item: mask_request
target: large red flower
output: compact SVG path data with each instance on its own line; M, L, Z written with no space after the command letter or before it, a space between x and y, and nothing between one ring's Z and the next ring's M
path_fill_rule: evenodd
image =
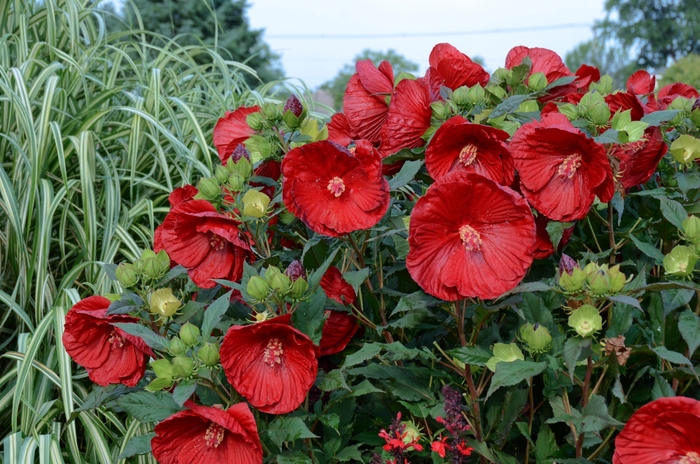
M250 247L238 227L239 223L234 219L218 212L212 204L205 200L190 200L177 205L167 214L161 228L160 239L162 245L172 260L188 269L188 274L195 284L202 288L212 288L217 284L211 279L224 279L238 282L242 276L244 260L254 258Z
M466 55L450 44L446 43L436 44L432 50L429 57L429 62L430 66L426 74L430 83L431 98L436 101L440 95L440 88L444 86L454 90L462 86L466 86L471 87L477 84L485 87L489 80L489 75L480 64L474 62Z
M567 67L559 55L549 49L534 47L536 48L530 48L523 46L517 46L509 51L505 61L505 68L510 69L521 64L525 57L529 57L532 64L528 76L537 73L543 73L549 85L558 79L573 75ZM577 90L577 86L573 83L566 85L557 87L550 92L550 96L544 100L560 97Z
M381 138L380 133L381 128L386 120L389 108L388 101L394 90L394 77L391 64L387 61L383 61L377 69L370 60L363 60L356 63L356 73L352 76L347 85L343 100L343 110L350 125L359 138L367 139L374 144L378 144Z
M352 128L347 118L344 113L336 113L331 118L331 122L327 125L328 131L328 141L335 142L346 147L355 140L360 138Z
M616 112L630 110L631 120L638 121L644 116L645 112L644 107L639 99L636 95L621 91L606 95L604 98L609 107L611 115L614 115Z
M416 204L411 214L409 233L409 253L405 264L412 278L428 293L444 300L454 301L461 298L472 297L492 299L515 287L522 279L533 260L533 249L535 242L535 223L529 206L525 200L514 191L480 175L457 170L440 178Z
M613 464L655 464L674 463L687 464L700 462L700 440L698 440L698 431L700 431L700 401L685 397L670 397L657 399L643 406L635 412L626 424L621 433L616 437Z
M255 420L247 404L238 403L225 410L215 407L202 406L187 400L184 405L189 409L174 414L155 426L155 435L150 442L153 454L160 464L247 464L262 463L262 449Z
M457 115L449 119L438 129L428 145L425 155L426 166L430 175L436 180L448 173L457 170L463 170L476 173L489 178L503 185L509 185L513 182L514 174L514 166L512 158L505 142L510 136L507 132L488 126L477 124L473 124L461 116Z
M388 183L382 174L381 156L369 141L358 140L353 152L333 142L323 141L308 144L294 149L287 154L282 162L283 182L283 200L288 210L307 224L309 228L322 235L337 237L356 230L367 229L377 224L387 211L390 199Z
M619 161L618 175L620 183L626 188L630 188L647 182L655 172L659 162L667 152L668 147L664 141L663 136L659 128L654 126L647 128L642 139L636 142L627 144L617 145L613 154Z
M656 77L651 75L645 70L638 70L629 77L627 81L626 86L628 92L637 95L646 95L650 94L654 91L656 83Z
M658 96L658 104L660 110L664 110L678 97L683 97L689 99L696 99L699 95L698 91L693 87L684 83L676 83L667 85L660 89Z
M221 362L227 378L233 387L260 411L273 414L283 414L293 411L303 402L317 375L319 348L303 333L289 325L291 315L285 315L250 325L231 327L225 336L220 351Z
M354 305L356 298L356 294L352 286L343 278L342 274L338 268L334 266L330 266L321 279L320 285L327 297L332 299L342 305Z
M110 304L109 300L100 296L93 296L82 300L73 306L66 315L66 322L62 339L65 349L75 362L86 369L91 380L101 386L116 383L132 386L136 385L143 376L149 359L154 353L141 339L130 335L111 324L139 322L139 319L126 315L107 315L107 310Z
M425 79L404 79L398 83L391 101L387 118L381 130L381 150L383 158L389 156L404 148L415 148L423 146L425 142L422 137L430 127L432 112L430 105L431 101L428 84Z
M524 125L515 133L510 144L510 150L520 177L521 189L530 204L551 219L568 222L580 219L586 216L596 196L603 202L609 201L614 193L614 185L611 168L605 153L604 147L588 137L572 125L563 114L550 112L542 114L541 121L534 121Z
M324 356L338 353L344 350L347 346L352 338L359 328L356 318L351 314L336 310L326 310L325 313L327 317L322 329L322 336L320 342L320 354Z
M261 111L259 106L252 107L241 107L234 111L227 111L223 117L219 119L213 131L213 142L218 152L219 158L224 165L238 145L244 142L256 132L248 126L246 119L249 114Z

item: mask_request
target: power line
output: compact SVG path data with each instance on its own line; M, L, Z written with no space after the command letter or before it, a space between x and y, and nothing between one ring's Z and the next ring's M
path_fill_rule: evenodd
M265 35L269 39L288 39L292 40L299 39L354 39L377 38L423 37L448 36L490 34L520 32L527 32L587 27L591 27L591 24L577 23L564 24L540 26L535 26L515 28L503 28L469 31L438 32L422 33L401 33L379 34L338 35L328 34L302 35L291 34L271 35Z

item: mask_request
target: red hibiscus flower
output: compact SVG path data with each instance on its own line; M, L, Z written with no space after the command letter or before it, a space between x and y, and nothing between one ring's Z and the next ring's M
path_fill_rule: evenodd
M238 145L244 142L256 132L248 126L246 119L249 114L260 111L260 107L254 106L252 107L241 107L234 111L227 111L223 117L219 119L213 131L213 142L218 152L219 158L224 165Z
M347 85L343 100L343 110L350 125L359 138L367 139L374 144L379 143L381 138L380 133L381 128L386 120L389 108L388 99L392 95L394 88L394 77L391 64L387 61L383 61L377 69L370 60L363 60L356 63L356 73L352 76Z
M285 315L250 325L231 327L225 336L220 351L221 362L228 380L235 389L260 411L273 414L283 414L293 411L303 402L317 375L319 348L303 333L289 325L291 315Z
M537 73L543 73L550 84L563 77L571 76L572 74L564 63L559 55L552 51L544 48L530 48L523 46L517 46L510 50L506 58L505 65L506 69L511 69L516 66L520 65L525 57L529 57L532 64L528 76ZM577 86L573 83L566 85L557 87L551 91L549 97L542 100L549 100L560 97L577 90Z
M488 83L490 75L486 72L482 66L472 60L453 46L447 43L436 44L430 53L429 62L430 66L426 74L429 81L432 100L436 100L440 98L440 88L444 86L454 90L462 86L466 86L471 87L477 84L484 86Z
M575 74L578 77L576 81L574 82L579 92L583 92L584 93L588 92L590 84L594 82L598 82L600 79L600 72L598 68L584 64L578 68Z
M637 121L641 120L645 113L644 107L637 96L633 94L625 92L617 92L605 96L605 100L609 107L611 115L612 116L619 111L631 110L630 117L631 115L632 120Z
M331 266L325 273L321 280L320 284L327 297L332 299L342 305L353 305L355 302L356 294L353 288L342 276L342 274L337 267Z
M322 141L309 144L291 150L285 157L282 163L283 181L283 200L288 210L307 224L309 228L322 235L338 237L353 231L370 228L378 223L388 209L390 199L388 182L382 175L381 157L376 149L367 141L358 139L354 152L332 142Z
M555 251L555 249L546 228L550 220L543 215L539 214L535 220L536 228L536 241L534 249L534 259L544 259L552 255ZM564 230L557 249L561 250L567 243L573 232L574 228L573 226Z
M322 329L322 336L320 342L320 354L324 356L339 353L345 349L359 328L355 317L351 314L335 310L326 310L325 313L327 317Z
M650 94L654 91L656 83L656 78L644 70L639 70L632 74L627 80L626 87L628 92L635 95L646 95Z
M616 146L613 156L617 158L620 162L618 170L619 182L627 189L647 182L655 172L659 162L667 152L668 147L664 142L663 135L658 127L649 127L646 130L642 139L636 142Z
M451 301L468 297L492 299L515 287L522 279L533 260L533 247L535 243L535 223L529 206L523 198L514 191L480 175L461 171L455 171L444 176L430 187L426 195L418 200L411 214L409 233L409 252L406 262L407 269L414 280L428 293L438 298Z
M574 127L564 115L550 112L542 114L541 122L534 121L524 125L515 133L510 144L510 150L520 177L521 190L530 204L549 218L559 221L570 222L585 217L597 195L603 203L609 201L615 192L611 168L603 147Z
M150 442L153 454L160 464L191 464L230 463L243 464L262 463L262 449L255 420L247 404L238 403L225 410L214 407L200 406L188 400L185 405L188 409L174 414L155 426L155 435Z
M672 463L695 463L700 462L700 442L696 436L700 428L700 401L685 397L671 397L658 399L643 406L635 412L626 424L621 433L616 437L613 464L649 464Z
M174 207L183 202L191 200L198 193L198 189L191 185L185 185L185 186L177 188L168 196L168 201L171 207ZM154 251L157 253L164 248L162 241L162 224L157 226L154 232ZM171 260L171 268L178 264Z
M697 90L693 87L687 84L681 83L674 83L663 87L658 94L658 100L659 110L664 110L678 97L683 97L689 99L696 99L699 95Z
M381 136L381 150L383 158L389 156L404 148L415 148L423 146L425 142L422 137L430 127L432 112L430 105L431 101L428 85L425 79L404 79L397 85L391 101L386 122L382 127Z
M355 140L359 139L358 135L351 127L345 114L341 113L336 113L331 118L331 122L327 125L328 129L328 141L335 142L346 147Z
M139 322L139 319L126 315L106 315L111 301L101 296L93 296L82 300L73 306L66 315L65 329L62 339L65 349L75 362L86 369L91 380L98 385L105 386L115 383L119 383L129 386L135 386L143 376L149 359L154 353L141 339L130 335L111 324Z
M224 279L237 282L242 278L243 264L246 259L254 259L249 245L238 228L239 223L234 219L218 212L212 204L204 200L191 200L179 204L172 209L165 218L160 236L163 247L172 260L188 269L188 273L193 282L201 288L212 288L217 284L211 279Z
M510 185L514 178L514 167L512 158L505 143L510 136L507 132L488 126L477 124L473 124L461 116L457 115L445 122L436 132L428 146L425 153L426 166L430 175L436 180L448 173L457 170L462 170L479 174L491 179L503 185Z

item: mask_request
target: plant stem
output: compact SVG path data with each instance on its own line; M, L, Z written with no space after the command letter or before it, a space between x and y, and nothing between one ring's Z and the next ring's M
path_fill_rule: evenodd
M589 388L591 379L592 369L592 359L589 355L587 362L587 368L583 385L582 400L581 400L583 408L587 407L588 400ZM581 432L576 442L576 458L582 457L582 451L585 434L584 432Z
M611 266L615 264L617 249L615 239L613 223L613 208L612 204L608 204L608 222L607 227L608 225L609 244L612 251L609 257L609 263Z
M531 438L532 432L532 428L534 417L535 408L534 403L533 388L532 384L533 379L531 378L529 382L529 388L528 392L530 408L529 415L528 429L528 433ZM530 448L530 440L527 440L526 445L525 460L525 464L529 464Z

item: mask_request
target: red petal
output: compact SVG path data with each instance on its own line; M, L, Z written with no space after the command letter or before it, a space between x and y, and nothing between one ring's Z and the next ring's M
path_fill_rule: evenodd
M427 83L421 79L417 80L403 79L397 86L389 108L387 119L382 127L381 136L381 150L384 157L394 154L403 148L415 148L426 144L422 137L430 126L432 111L430 107L430 98Z
M330 266L322 278L320 284L327 297L332 299L342 305L353 305L356 299L356 295L354 289L343 277L339 269L334 266Z
M644 95L652 93L654 91L656 82L656 77L651 75L645 70L639 70L632 74L628 79L626 85L627 91L632 94L639 95Z
M380 142L380 129L386 120L389 108L383 96L378 96L372 93L365 88L362 83L359 75L355 74L351 78L347 85L343 100L343 110L352 129L360 138L364 138L374 143Z
M249 138L255 132L246 124L246 119L249 114L260 111L260 107L254 106L252 107L242 107L232 112L227 111L223 117L219 119L213 131L213 142L217 149L220 160L225 163L237 146Z

